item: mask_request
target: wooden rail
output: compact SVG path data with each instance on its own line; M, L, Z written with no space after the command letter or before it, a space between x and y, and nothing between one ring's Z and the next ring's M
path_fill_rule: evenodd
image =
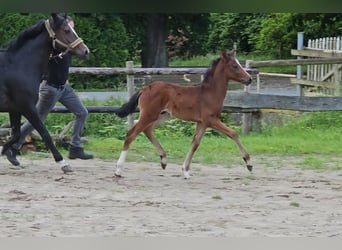
M223 104L223 112L227 112L234 113L234 112L243 113L256 112L261 109L266 109L289 110L312 112L317 111L342 111L342 97L315 97L293 96L272 95L260 94L256 94L245 92L228 92ZM87 106L88 111L91 113L112 113L114 112L119 108L116 106ZM64 106L55 106L51 112L58 113L67 113L69 112ZM135 111L139 113L139 110Z
M98 74L107 75L173 75L196 74L204 74L208 68L201 67L185 68L170 67L168 68L141 68L135 67L131 68L124 68L116 67L112 68L108 67L69 67L69 73L76 74L81 74L100 75ZM258 69L253 69L247 68L246 71L250 74L256 74L259 72Z

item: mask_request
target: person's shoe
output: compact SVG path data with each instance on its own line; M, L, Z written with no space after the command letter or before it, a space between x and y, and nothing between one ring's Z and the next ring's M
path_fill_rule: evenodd
M69 159L75 159L77 158L85 160L94 158L93 157L93 155L89 153L84 152L83 148L81 147L70 146L69 151Z
M8 149L8 150L3 153L6 155L6 156L8 160L11 164L15 166L19 166L20 164L20 163L17 159L16 157L18 150L15 149L11 147L9 148Z

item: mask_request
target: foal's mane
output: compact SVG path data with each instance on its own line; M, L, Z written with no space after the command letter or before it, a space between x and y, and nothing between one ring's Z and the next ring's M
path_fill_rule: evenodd
M204 76L204 80L203 78L202 83L206 83L208 82L210 77L212 77L216 67L221 58L220 57L214 60L213 61L210 66L207 70Z
M45 28L44 24L44 20L41 20L34 25L20 32L18 36L14 39L7 43L3 48L9 52L12 52L17 50L21 48L25 43L27 41L34 38L42 32Z

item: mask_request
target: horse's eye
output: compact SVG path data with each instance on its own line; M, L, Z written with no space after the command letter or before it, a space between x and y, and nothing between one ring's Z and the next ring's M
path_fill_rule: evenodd
M65 33L68 34L70 33L70 29L65 29Z
M238 65L237 64L233 64L233 68L236 69L238 68Z

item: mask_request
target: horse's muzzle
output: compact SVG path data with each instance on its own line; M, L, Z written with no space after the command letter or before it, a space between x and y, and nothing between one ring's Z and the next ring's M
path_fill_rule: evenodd
M82 60L85 60L89 58L90 50L87 48L85 48L83 52L84 53L78 54L77 53L78 58Z

